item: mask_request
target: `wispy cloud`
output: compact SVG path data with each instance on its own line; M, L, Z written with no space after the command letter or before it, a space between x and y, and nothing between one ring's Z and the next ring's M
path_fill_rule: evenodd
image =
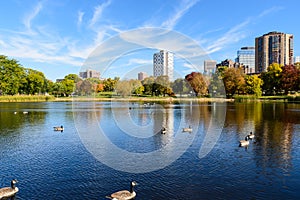
M111 3L111 1L109 1L111 0L107 1L95 7L94 10L93 16L91 20L89 25L91 29L92 27L93 29L93 26L101 19L104 9L110 5Z
M218 39L216 40L210 45L206 47L206 50L208 54L213 53L220 50L230 43L234 43L239 41L244 38L245 38L244 27L246 27L250 22L249 18L248 20L247 18L246 20L230 29L222 36Z
M43 7L42 3L40 2L38 2L38 3L31 12L24 17L23 23L28 30L31 30L31 27L33 19L39 14Z
M265 10L259 14L257 18L260 18L265 16L271 13L279 11L285 8L283 7L275 6L273 7L272 7L268 9Z
M78 11L77 27L79 28L81 26L83 19L83 17L85 13L81 11Z
M247 19L240 23L236 25L223 34L220 38L215 40L209 45L205 48L208 54L209 54L222 50L225 46L238 42L248 36L247 35L246 28L252 23L256 22L259 18L261 18L265 17L265 16L283 9L283 7L271 7L271 8L264 10L256 16L254 17L248 17ZM206 40L206 43L208 43L208 40Z
M176 8L175 12L165 21L161 24L161 27L169 29L173 29L181 18L183 17L185 13L189 11L198 1L199 0L183 0L185 1L181 1L180 5Z

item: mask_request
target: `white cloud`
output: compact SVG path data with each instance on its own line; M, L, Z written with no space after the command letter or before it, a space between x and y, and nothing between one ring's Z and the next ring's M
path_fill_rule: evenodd
M34 8L28 15L24 17L23 23L28 30L31 30L31 27L33 19L39 14L43 7L42 3L40 2L38 2L38 3Z
M105 2L104 3L97 6L95 8L92 19L91 20L89 25L91 29L92 28L93 28L95 24L99 21L102 16L104 9L110 5L111 3L111 1L110 0Z
M193 1L188 0L184 0L183 2L182 0L179 6L171 16L167 20L162 23L161 27L169 29L173 29L176 25L179 20L183 17L185 13L189 11L198 1L199 0L191 0Z
M78 29L81 25L83 20L83 17L85 13L81 11L78 11L78 16L77 25Z
M213 42L212 43L212 44L206 47L206 51L208 54L213 53L222 49L228 44L237 42L244 38L245 38L244 27L246 27L250 22L250 20L248 19L230 29L222 36L218 39Z

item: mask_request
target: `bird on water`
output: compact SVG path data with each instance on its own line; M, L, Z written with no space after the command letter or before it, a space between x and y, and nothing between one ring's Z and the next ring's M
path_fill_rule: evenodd
M255 136L251 131L249 135L248 133L248 138L251 139L253 139Z
M250 145L249 144L249 137L247 136L246 135L245 140L241 140L240 143L240 145L239 146L241 147Z
M62 126L53 127L54 129L54 131L63 131L64 129L65 128L61 125Z
M11 182L11 187L5 187L0 189L0 199L5 198L11 197L15 195L19 190L15 185L18 181L14 179Z
M134 186L135 186L138 184L134 181L132 181L130 187L130 191L126 190L119 191L112 194L108 196L105 197L113 200L129 200L135 198L136 194L134 190Z

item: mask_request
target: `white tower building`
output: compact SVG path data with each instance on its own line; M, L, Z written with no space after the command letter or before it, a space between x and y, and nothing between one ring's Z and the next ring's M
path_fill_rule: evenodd
M159 52L154 54L153 57L153 73L154 77L156 77L166 75L169 77L169 80L172 80L173 78L174 63L173 60L173 53L163 50L162 50Z

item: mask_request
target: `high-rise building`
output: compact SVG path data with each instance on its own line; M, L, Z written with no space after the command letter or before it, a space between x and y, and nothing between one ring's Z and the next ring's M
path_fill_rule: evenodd
M142 81L143 80L148 77L146 73L145 72L142 72L138 73L138 80Z
M161 50L160 52L154 54L153 57L153 73L154 77L165 75L167 75L171 81L173 78L173 72L174 66L173 57L173 53L169 52L165 50Z
M293 35L291 34L287 34L279 32L270 32L266 34L255 39L255 68L257 73L263 72L267 70L268 66L273 63L277 63L281 65L286 65L293 64Z
M204 60L204 73L206 74L210 74L215 73L216 68L216 64L217 64L215 60Z
M236 62L241 64L244 67L245 71L246 74L255 73L255 47L242 47L241 49L237 51L237 55Z
M79 75L80 77L84 79L89 78L96 78L100 79L100 72L99 72L95 70L88 69L84 72L80 72Z

